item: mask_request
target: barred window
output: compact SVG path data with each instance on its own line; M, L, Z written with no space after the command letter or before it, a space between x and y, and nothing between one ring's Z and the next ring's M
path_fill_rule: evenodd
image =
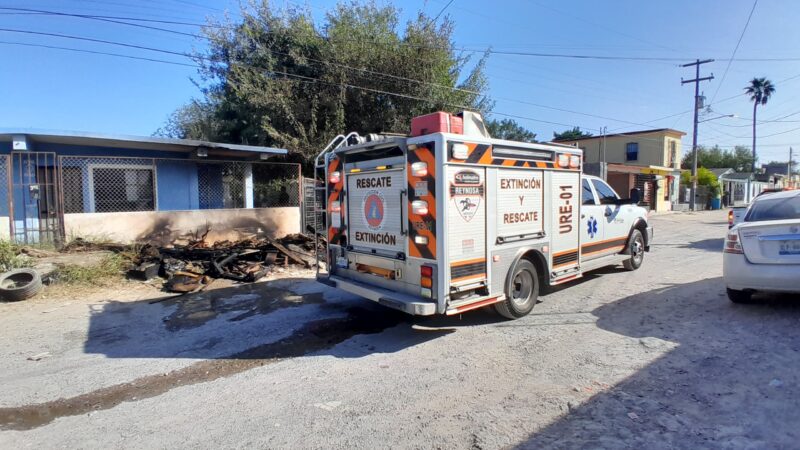
M299 196L300 194L298 175L298 171L290 166L280 165L254 164L252 168L254 195L254 208L299 206L300 202Z
M149 211L155 210L153 178L153 168L109 167L91 167L93 211L98 212Z
M245 208L245 164L241 163L231 162L229 163L201 163L197 165L198 177L199 205L201 209L214 209Z

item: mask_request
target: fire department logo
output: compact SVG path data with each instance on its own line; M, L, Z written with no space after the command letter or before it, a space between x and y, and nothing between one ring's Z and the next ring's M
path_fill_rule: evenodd
M371 191L364 197L363 206L364 217L368 227L373 231L378 231L382 229L384 214L384 199L382 195L379 191Z
M468 222L474 217L477 211L484 194L484 187L481 183L480 175L472 171L465 171L455 173L454 182L450 186L450 195L453 200L456 209L465 221Z

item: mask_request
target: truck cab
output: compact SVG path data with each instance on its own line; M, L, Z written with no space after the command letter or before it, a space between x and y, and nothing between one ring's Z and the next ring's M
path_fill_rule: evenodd
M492 304L504 317L515 318L528 314L536 303L541 286L562 284L581 277L588 270L621 263L630 271L639 268L653 236L645 210L637 206L638 198L622 199L603 180L582 174L582 150L567 145L516 142L491 138L478 114L466 112L459 115L437 113L413 119L411 136L360 136L355 133L338 136L317 158L324 200L328 246L324 271L318 267L317 281L414 315L458 314Z

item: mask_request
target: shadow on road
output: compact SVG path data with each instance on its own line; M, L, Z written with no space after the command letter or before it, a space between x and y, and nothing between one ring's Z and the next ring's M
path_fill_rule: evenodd
M800 411L797 400L800 396L800 338L796 332L800 319L800 302L792 296L767 298L751 305L734 305L725 297L721 277L681 285L673 285L628 297L600 307L592 312L597 318L598 328L637 339L644 351L663 353L659 358L609 390L597 395L530 437L519 448L794 448L799 437Z
M356 335L378 333L401 324L407 324L408 338L384 343L373 351L391 353L447 333L411 330L411 316L359 299L345 297L342 301L326 301L324 293L330 290L307 279L278 279L273 282L244 284L192 294L133 302L108 302L92 311L84 351L116 358L268 359L278 357L292 357L327 349ZM344 357L365 355L360 353L334 355ZM343 293L333 292L338 299Z
M357 358L376 353L393 353L451 333L452 329L414 329L410 316L361 299L336 297L336 301L328 302L322 292L327 288L307 279L284 280L228 287L190 295L135 302L109 302L92 311L84 351L112 358L191 358L200 360L169 372L144 376L124 383L100 388L89 393L42 403L0 409L0 429L25 430L40 427L60 417L79 415L114 407L122 403L155 397L177 387L207 382L292 358L308 355L328 355L340 358ZM357 335L374 335L369 338L339 346Z

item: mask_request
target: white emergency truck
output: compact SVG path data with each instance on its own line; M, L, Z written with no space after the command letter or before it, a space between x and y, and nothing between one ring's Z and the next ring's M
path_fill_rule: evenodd
M318 281L415 315L456 314L492 304L504 317L517 318L527 314L534 308L541 287L569 282L596 268L622 263L629 270L638 269L654 235L645 210L637 205L639 191L633 190L630 199L621 199L602 179L582 175L582 150L564 145L515 142L490 138L479 114L466 112L456 115L437 113L413 119L411 137L340 135L317 157L317 166L326 183L317 189L324 190L328 247L326 266L317 273Z

